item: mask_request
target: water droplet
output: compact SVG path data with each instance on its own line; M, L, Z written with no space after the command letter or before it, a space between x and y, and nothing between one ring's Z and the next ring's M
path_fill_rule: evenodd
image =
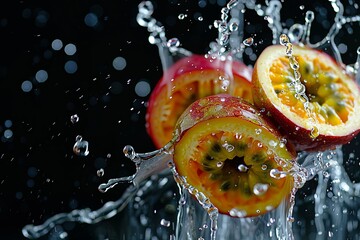
M264 163L261 167L261 169L265 171L266 169L267 171L268 166L265 164Z
M280 44L284 46L288 43L289 43L289 39L287 35L285 34L281 34L280 37Z
M227 8L230 9L234 8L238 3L238 0L232 0L227 3Z
M140 26L145 27L151 28L152 27L156 24L156 20L149 15L139 14L138 14L136 18L137 22Z
M293 45L291 43L287 43L289 44L286 44L286 48L285 52L287 56L292 56L293 49ZM293 58L295 59L294 56Z
M245 172L249 169L248 168L246 165L242 164L241 163L238 167L238 170L241 172Z
M306 90L305 85L301 84L303 83L298 83L298 81L294 86L296 93L303 95L304 94ZM305 103L303 104L307 103L307 101L302 103ZM304 98L302 97L301 97L302 99Z
M260 196L266 193L269 187L269 185L267 184L258 183L254 185L253 190L254 194L258 196Z
M228 152L232 152L235 148L233 145L226 143L222 145Z
M181 205L185 205L186 203L186 201L184 197L182 196L179 200L179 204Z
M76 138L76 141L73 147L73 151L76 155L81 156L87 156L89 153L88 149L88 145L89 145L87 141L82 140L82 138L79 134Z
M225 22L220 22L218 25L218 30L220 33L224 33L227 32L227 23Z
M70 121L74 124L78 122L79 120L79 118L77 114L75 114L70 117Z
M315 126L313 126L310 133L310 137L314 139L318 137L319 135L319 131L317 127Z
M151 1L142 1L138 6L139 13L146 15L152 15L154 10L153 3L152 5Z
M287 221L292 223L292 222L296 221L295 220L293 216L288 216L287 219Z
M270 139L269 144L271 147L276 147L278 143L276 141L272 140L271 141Z
M133 147L129 145L127 145L123 148L123 152L126 157L132 160L135 159L136 155L135 151Z
M304 10L305 6L303 5L301 5L299 6L300 10Z
M276 179L281 179L285 177L286 177L286 173L275 168L276 169L271 169L270 172L270 176Z
M246 46L250 46L253 45L254 41L255 40L251 37L248 37L250 38L245 38L247 39L243 40L243 44Z
M59 234L59 238L62 239L66 239L68 237L68 233L67 232L63 232Z
M230 216L237 217L245 217L247 214L248 213L244 210L239 210L234 208L229 211Z
M231 32L239 30L238 29L238 24L236 22L232 22L231 24L230 22L229 29Z
M179 14L178 17L178 19L183 20L186 16L186 14Z
M314 12L310 11L307 11L305 17L305 21L308 22L312 22L314 19Z
M295 58L295 56L294 58L293 56L289 58L290 66L293 70L298 70L299 68L299 64Z
M163 219L161 219L160 223L162 226L169 227L171 223L170 221Z
M258 135L261 134L262 130L260 129L255 129L255 133Z
M329 178L330 176L329 172L325 171L323 171L323 175L325 178Z
M218 162L217 162L216 166L220 168L221 167L222 167L224 163L220 161Z
M99 177L103 177L104 175L104 169L100 168L102 169L97 170L97 176Z
M166 44L168 46L166 47L172 48L176 48L180 46L180 41L176 38L172 38L168 40Z

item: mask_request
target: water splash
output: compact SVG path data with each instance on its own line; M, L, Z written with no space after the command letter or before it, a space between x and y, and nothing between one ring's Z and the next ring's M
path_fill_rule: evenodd
M93 211L86 209L75 210L69 213L57 214L38 226L28 225L24 227L22 231L24 236L31 239L38 238L46 234L55 226L68 221L92 224L112 217L122 211L135 194L149 189L148 182L141 184L147 177L170 167L173 171L175 179L179 184L180 193L177 235L178 239L189 238L180 230L189 227L198 233L198 229L194 229L194 223L197 219L182 220L193 208L191 195L185 192L194 194L202 207L202 212L196 212L197 216L203 217L200 226L204 226L204 219L210 219L211 223L206 223L205 226L211 226L211 239L219 238L234 239L245 239L249 237L249 232L256 234L251 237L257 236L269 239L294 239L291 224L294 220L292 213L295 203L296 190L303 186L305 182L317 177L318 181L315 195L313 197L315 204L315 222L318 233L317 239L326 239L325 229L328 229L330 215L331 228L340 226L348 220L347 208L351 207L356 208L356 202L352 199L360 197L360 183L355 183L351 181L343 166L343 158L341 146L334 151L311 153L303 152L299 154L297 162L301 165L291 173L295 181L295 185L288 199L284 199L278 210L283 214L277 215L277 211L270 211L266 218L260 220L249 218L233 218L219 214L217 210L207 200L205 196L186 184L186 180L177 175L171 161L171 146L149 153L136 153L132 147L128 146L124 150L124 154L136 164L136 173L127 177L112 179L107 183L99 186L100 190L105 192L119 183L124 182L134 183L125 192L119 200L107 203L100 209ZM329 45L338 63L343 63L340 52L336 44L335 39L343 25L360 21L360 15L352 16L344 16L344 6L339 0L328 0L335 13L334 22L329 31L323 39L315 43L311 43L310 39L312 23L316 17L312 11L306 11L305 24L295 23L288 29L284 29L280 18L281 2L277 0L266 1L266 5L256 4L257 1L231 0L221 12L221 19L214 24L218 30L218 40L210 44L211 52L221 55L229 50L236 59L241 60L244 47L252 44L254 40L250 38L243 40L244 18L245 10L254 10L256 14L265 18L273 36L272 40L273 44L281 42L281 34L286 33L291 39L285 43L287 55L291 56L292 52L290 41L294 44L302 44L315 48L324 48ZM171 66L177 57L188 56L192 53L181 47L180 41L176 38L166 39L164 26L153 17L154 8L150 0L139 3L139 12L137 16L137 22L149 31L149 43L157 45L164 70ZM355 63L346 66L349 73L354 74L358 83L360 83L360 46L357 51L358 56ZM344 228L338 227L339 231L329 233L328 236L337 239L344 239ZM276 226L272 228L265 228L267 236L261 235L263 232L256 231L257 221L266 223L267 227ZM290 173L278 172L274 170L272 174L274 178L280 178ZM293 70L298 69L298 64L292 60L291 65ZM303 87L299 84L296 88L299 93L303 92ZM333 210L324 206L336 206ZM76 149L88 149L80 148L78 143ZM234 215L244 214L233 212ZM143 189L139 186L148 186ZM282 207L287 211L281 211ZM171 234L171 239L175 238ZM202 235L198 239L203 239Z
M123 150L125 156L134 162L136 167L136 172L132 175L124 177L111 179L106 183L100 184L98 188L100 192L105 192L117 185L119 183L127 182L132 183L137 186L144 180L150 176L154 174L159 173L167 169L169 162L172 158L172 150L173 142L171 142L164 147L158 150L152 152L144 153L136 153L133 147L129 145L125 146ZM174 141L175 139L178 137L174 137Z
M130 186L117 201L113 202L109 202L105 203L102 207L96 210L92 211L88 208L82 209L76 209L68 213L63 213L57 214L53 216L46 220L43 224L35 226L33 225L26 225L22 230L22 234L27 238L32 239L36 239L41 237L45 235L51 231L56 225L60 225L67 222L75 222L91 224L95 224L102 221L110 218L114 216L121 211L127 206L128 202L132 200L132 196L140 189L134 186Z
M138 6L138 13L136 19L139 25L146 28L150 34L148 39L150 44L157 45L162 65L164 71L170 67L177 60L173 58L180 58L184 56L189 56L193 53L183 48L179 47L180 43L179 39L174 38L167 40L165 33L165 29L162 23L156 20L152 15L154 11L154 7L151 1L142 1Z
M315 139L319 135L319 131L317 127L316 126L317 122L313 112L311 108L310 107L310 102L308 97L306 94L306 88L304 84L302 84L301 79L301 74L299 70L299 64L296 59L293 55L293 46L288 37L286 34L281 34L279 38L280 44L286 47L286 51L285 52L287 56L289 59L290 66L293 71L295 79L290 84L291 88L294 90L295 94L294 96L302 102L305 110L307 114L308 118L307 117L308 125L312 127L311 128L310 134L311 138Z

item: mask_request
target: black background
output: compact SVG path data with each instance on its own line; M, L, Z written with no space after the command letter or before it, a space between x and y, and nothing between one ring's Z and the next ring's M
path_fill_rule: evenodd
M136 23L137 5L140 1L72 1L68 0L50 1L8 1L0 2L0 186L0 239L22 239L21 228L27 224L40 224L54 214L86 207L93 209L100 208L106 201L118 199L127 184L117 186L105 194L98 192L97 186L110 178L129 175L134 172L134 165L123 157L122 147L130 143L139 152L152 151L154 147L145 130L146 97L136 96L134 89L137 82L147 81L152 89L163 73L157 47L148 43L148 31ZM223 1L206 1L206 7L200 7L197 1L169 1L156 2L154 17L164 24L167 38L177 37L184 48L196 53L206 53L209 43L216 38L216 29L209 29L215 19L219 19ZM285 1L282 13L283 22L288 26L294 22L303 23L306 10L311 9L320 20L314 22L312 40L318 40L324 36L329 26L324 19L328 19L331 25L334 14L326 1L308 3ZM256 45L252 47L256 54L271 43L271 33L262 18L248 10L245 16L251 27L245 27L245 37L254 37ZM360 44L358 34L349 35L344 29L336 41L347 43L348 51L344 56L344 63L353 63L356 59L356 49ZM88 141L90 154L85 157L76 156L72 150L77 135ZM78 51L72 56L66 55L63 48L59 51L52 50L51 44L54 39L60 39L64 45L71 43L76 45ZM84 22L84 17L91 12L98 14L99 24L95 27L89 27ZM119 56L126 58L126 68L120 71L113 69L112 60ZM78 69L73 75L64 72L64 63L69 60L77 61ZM35 74L41 69L46 70L49 76L46 82L36 83ZM23 92L20 85L26 80L32 81L33 87L30 92ZM14 133L9 140L2 135L8 128ZM79 122L72 124L70 118L74 113L80 117ZM328 14L321 15L316 6L324 6ZM104 177L98 177L96 171L102 167L105 171ZM46 23L39 23L38 16L47 15ZM359 33L359 24L353 24L351 28ZM179 13L188 15L182 21L178 17ZM251 66L254 62L245 57L245 62ZM5 126L5 120L11 120L12 126ZM360 13L353 8L349 8L350 13ZM198 20L198 16L203 16L203 21ZM303 3L305 8L299 9Z

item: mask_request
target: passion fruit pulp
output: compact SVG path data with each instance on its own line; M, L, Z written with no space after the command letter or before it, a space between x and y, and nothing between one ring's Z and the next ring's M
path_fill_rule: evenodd
M285 54L285 48L282 46L270 46L263 51L259 57L254 67L253 78L253 86L254 104L259 108L267 110L267 114L271 116L273 121L280 126L280 131L288 137L293 143L298 151L303 150L312 151L323 150L347 143L359 133L360 129L360 123L358 113L360 109L360 91L358 86L352 77L346 74L343 68L334 61L330 56L323 52L305 47L294 46L293 55L298 62L301 84L305 88L301 90L305 93L308 99L308 107L304 104L304 100L298 97L299 95L294 88L294 82L295 78L294 71L290 66L291 62ZM317 136L311 136L311 130L317 129ZM316 121L308 121L312 119Z
M221 213L237 217L248 217L263 214L278 206L283 199L290 193L293 185L293 179L288 173L279 178L272 176L272 172L288 172L293 165L296 154L291 144L286 145L282 144L282 138L273 126L263 118L253 106L239 98L221 94L200 99L190 105L180 118L176 126L176 131L180 133L179 139L174 146L174 163L179 174L185 178L188 183L204 194Z
M164 72L162 79L158 82L150 97L147 110L146 119L146 128L156 147L160 148L171 140L175 125L179 117L188 106L196 100L206 96L221 93L226 93L244 98L248 101L252 102L251 87L251 69L246 66L242 63L235 61L222 61L218 59L214 59L199 55L192 55L192 56L181 59Z

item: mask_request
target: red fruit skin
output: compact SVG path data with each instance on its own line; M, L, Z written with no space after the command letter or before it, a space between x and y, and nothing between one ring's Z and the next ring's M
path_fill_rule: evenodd
M261 109L265 109L265 114L277 125L279 130L295 147L296 151L323 151L329 149L333 149L337 146L349 143L360 131L360 129L354 129L353 132L346 135L338 136L333 136L320 134L315 138L310 137L311 131L300 126L298 126L289 119L277 108L272 103L265 93L260 83L258 73L258 64L256 61L252 77L253 91L253 97L254 105ZM338 65L338 63L330 56L320 51L316 50L319 56L321 54L321 58L325 57L329 59L334 63ZM358 89L360 87L357 85Z
M163 147L158 141L152 129L149 125L149 118L153 110L155 103L156 96L161 92L163 87L168 87L178 76L195 71L210 70L217 69L220 71L224 71L227 67L224 61L217 59L207 58L202 55L194 54L188 57L185 57L179 60L168 69L164 71L164 73L162 77L153 90L149 99L148 104L146 115L146 129L149 135L152 139L156 147L159 148ZM241 62L236 61L232 61L232 67L231 65L233 75L251 82L252 69L247 66Z

